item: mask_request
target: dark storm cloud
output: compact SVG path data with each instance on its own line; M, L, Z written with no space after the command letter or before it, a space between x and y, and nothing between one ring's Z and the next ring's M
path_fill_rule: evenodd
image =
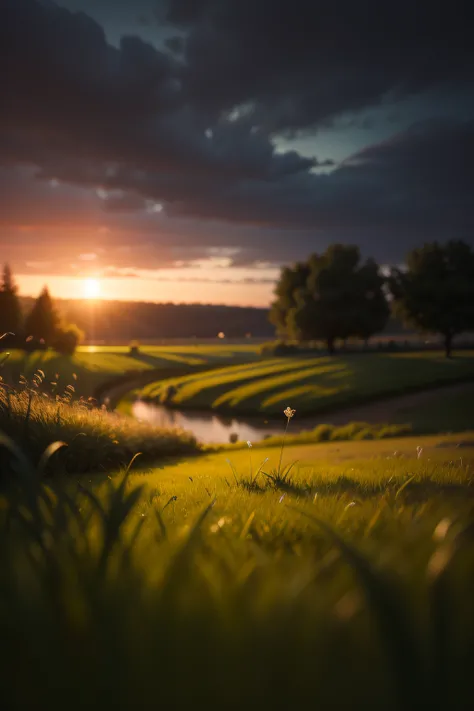
M266 179L312 167L313 161L293 153L277 156L267 136L260 132L252 133L248 121L218 122L214 128L215 139L211 141L205 135L207 125L199 114L186 104L180 88L180 69L171 56L157 50L136 37L123 37L119 50L107 45L102 28L85 14L70 12L52 5L45 6L33 0L7 0L0 13L2 57L0 66L4 109L0 121L4 143L26 145L31 155L36 138L36 151L44 152L46 138L49 153L67 156L70 151L90 161L117 161L149 171L220 173L221 178L245 175Z
M399 258L409 244L430 237L472 236L474 210L472 206L473 122L425 123L354 155L339 166L291 151L277 152L270 133L317 128L340 114L371 106L391 93L401 95L443 81L465 82L472 77L473 61L466 20L454 1L442 17L424 3L405 1L381 8L379 3L242 0L172 0L161 3L157 17L167 14L172 52L161 51L137 37L122 37L119 47L109 46L103 28L84 13L74 13L40 0L3 0L0 9L0 93L0 165L36 165L38 180L56 179L85 188L102 188L108 196L92 202L91 219L120 219L140 252L140 263L113 262L138 267L156 255L150 241L166 245L242 246L234 264L290 260L335 240L356 242L379 258ZM6 189L0 197L0 209L13 220L17 205L18 221L28 210L28 192L19 187L16 199ZM151 209L163 203L165 220L160 222ZM33 191L31 214L39 207ZM317 169L333 167L329 174Z
M175 35L170 37L165 40L165 46L173 52L177 54L183 54L185 49L185 39L183 36Z
M162 0L168 8L167 20L187 30L185 51L186 69L184 74L185 86L193 101L212 114L238 105L251 103L253 116L270 129L287 130L298 129L329 121L340 112L357 110L381 101L389 91L401 96L449 79L469 81L473 77L474 57L467 3L456 0L448 5L422 0L399 0L395 2L336 0L329 2L312 2L305 0Z

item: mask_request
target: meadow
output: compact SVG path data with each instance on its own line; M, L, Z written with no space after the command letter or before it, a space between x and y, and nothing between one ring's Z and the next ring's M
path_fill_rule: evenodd
M208 454L197 459L142 469L137 458L127 473L44 479L8 440L10 478L0 502L0 623L4 653L0 670L1 697L7 708L50 708L59 703L75 710L93 705L98 708L156 708L157 704L177 709L203 708L289 708L418 710L422 708L470 709L474 622L473 476L474 438L407 438L385 442L338 443L286 448L281 465L276 449Z
M223 413L249 415L262 413L270 417L279 416L283 408L290 403L300 415L322 412L439 384L474 379L474 351L466 351L452 359L447 359L439 352L362 354L328 357L293 357L270 358L245 364L235 365L147 384L139 393L144 400L162 402L184 409L212 409ZM170 386L173 390L172 397L168 396Z
M0 392L0 623L3 650L0 677L2 700L8 709L67 707L154 709L159 704L178 710L205 707L279 709L300 708L412 711L422 708L466 710L472 706L471 676L474 659L474 431L448 436L404 436L406 425L352 424L295 435L292 429L305 400L279 401L281 436L250 446L245 443L218 448L201 446L189 433L158 429L92 406L85 397L76 399L80 373L64 387L52 386L45 371L34 360L28 377L20 376L14 390L5 377ZM357 395L371 399L370 374L384 393L397 374L404 388L472 377L474 360L469 353L450 362L433 354L398 356L318 358L303 366L301 358L257 360L255 351L185 351L153 350L143 356L164 362L169 356L205 362L184 364L189 368L223 367L189 375L183 381L196 389L210 377L223 394L249 374L257 374L245 384L259 387L280 377L283 394L291 385L283 379L319 367L322 380L340 371L340 379L356 388ZM134 360L126 351L80 351L73 359L104 378L111 378L111 358ZM447 398L443 423L455 422L467 429L472 418L467 391ZM435 410L412 407L410 417L421 427ZM234 358L249 359L246 365L224 366ZM61 360L66 383L71 362ZM297 408L287 419L282 404Z
M463 389L458 389L454 392L439 392L437 400L431 399L431 403L422 401L418 404L413 404L409 406L399 408L389 420L394 424L400 423L410 424L412 431L421 433L460 432L467 430L474 430L474 383L464 384Z
M0 372L4 380L11 384L17 384L21 375L30 379L39 368L44 372L49 382L58 382L58 388L63 389L68 385L73 385L77 396L92 397L100 386L128 374L131 376L148 370L160 372L156 374L165 376L171 372L188 372L196 368L210 367L222 364L245 362L257 358L257 346L233 345L229 346L197 344L188 346L141 346L137 355L130 355L130 346L80 346L73 356L61 355L51 350L35 352L31 354L12 349L7 358L6 353L0 353L0 363L4 362Z

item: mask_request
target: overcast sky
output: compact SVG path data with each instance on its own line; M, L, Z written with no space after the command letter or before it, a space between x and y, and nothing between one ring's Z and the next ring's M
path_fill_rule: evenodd
M408 249L427 240L458 238L474 243L474 47L466 2L435 3L418 0L392 2L341 0L74 0L0 0L0 259L11 262L23 293L36 293L46 281L56 296L80 296L84 278L100 278L103 297L167 301L193 301L268 305L278 268L337 242L358 243L363 254L385 263L401 263Z

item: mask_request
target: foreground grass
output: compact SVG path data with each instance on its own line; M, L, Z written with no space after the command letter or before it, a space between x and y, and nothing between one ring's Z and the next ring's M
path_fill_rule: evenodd
M49 465L56 471L73 472L101 472L125 464L139 451L146 461L154 461L172 456L192 455L200 451L195 439L190 433L179 430L164 430L93 407L86 401L81 400L72 402L72 387L61 396L49 397L41 391L41 375L37 374L29 384L25 379L22 389L15 391L0 383L0 431L6 434L18 445L27 451L33 462L38 462L43 452L51 442L60 441L64 445ZM0 468L4 461L0 450Z
M365 354L333 357L296 357L274 358L255 363L228 367L150 384L142 390L141 395L144 399L160 401L165 397L170 385L177 389L170 402L181 408L211 408L223 412L247 414L261 412L270 416L278 414L290 402L300 413L315 413L326 409L345 406L430 385L474 378L474 352L466 352L448 361L442 353Z
M284 462L298 460L286 490L273 484L252 491L243 484L258 463L250 463L251 452L232 452L235 480L223 453L128 476L113 483L106 477L91 490L88 479L44 484L15 451L9 454L10 484L0 508L0 628L5 657L0 669L2 699L8 708L53 708L57 702L70 708L174 708L251 708L386 709L471 708L474 620L473 477L474 449L455 446L455 441L428 439L288 448ZM275 449L258 453L276 459ZM277 464L269 460L265 472Z

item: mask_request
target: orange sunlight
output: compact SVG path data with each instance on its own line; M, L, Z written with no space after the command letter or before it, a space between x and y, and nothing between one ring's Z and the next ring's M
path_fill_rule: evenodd
M83 294L84 298L89 299L95 299L100 298L101 294L101 285L99 279L89 278L84 280L83 287Z
M206 283L199 281L180 280L178 270L174 270L175 280L165 280L130 277L108 277L100 278L39 274L18 274L16 280L21 294L36 297L44 286L48 286L53 298L72 299L83 299L90 302L108 300L161 302L192 303L198 302L220 304L224 303L229 305L266 307L272 298L273 285L268 283L247 284L243 283Z

